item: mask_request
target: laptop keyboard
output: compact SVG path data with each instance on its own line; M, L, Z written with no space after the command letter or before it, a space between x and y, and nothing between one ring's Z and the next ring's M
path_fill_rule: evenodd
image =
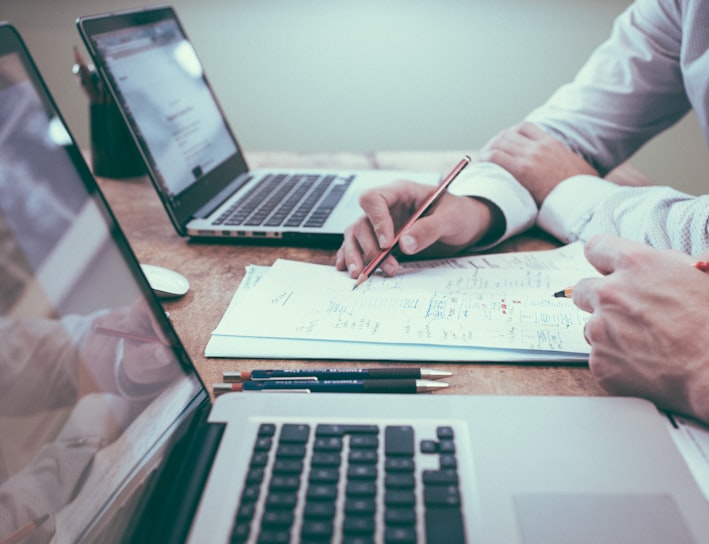
M277 227L321 227L325 222L355 177L344 178L332 175L296 174L268 174L256 186L239 199L214 221L215 225L256 227L260 226Z
M260 425L232 533L232 543L339 542L353 544L380 542L393 543L410 543L424 540L428 542L463 543L465 539L454 432L450 426L439 426L431 438L417 440L412 426L349 425L321 424L313 426L305 424L265 424Z

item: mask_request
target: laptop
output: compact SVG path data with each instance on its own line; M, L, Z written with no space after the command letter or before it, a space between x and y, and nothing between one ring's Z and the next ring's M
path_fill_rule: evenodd
M646 401L629 398L350 394L227 393L213 402L151 288L15 29L0 23L0 399L0 542L211 542L474 542L511 544L558 543L701 543L709 532L709 505L674 443L672 422Z
M177 232L190 237L213 237L277 241L295 244L331 246L341 243L344 229L360 216L359 196L365 190L399 179L410 179L434 185L440 178L438 173L379 170L346 171L249 169L244 154L219 105L195 50L172 7L156 7L79 18L77 25L97 68L121 111L143 157L150 177Z

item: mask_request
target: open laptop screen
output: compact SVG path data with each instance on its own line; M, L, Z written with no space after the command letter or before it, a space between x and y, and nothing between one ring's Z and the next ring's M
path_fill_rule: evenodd
M103 33L93 37L97 49L105 62L112 79L119 82L120 98L135 121L141 138L145 140L156 167L156 175L170 196L178 195L206 173L223 162L237 150L209 89L204 83L202 67L192 46L183 36L176 21L168 19L149 24Z
M0 543L26 530L29 542L76 542L107 521L105 514L118 512L116 501L124 502L146 460L165 440L187 407L205 393L131 252L100 195L89 172L13 28L0 23L0 437ZM129 518L125 507L111 530L117 540Z
M109 84L113 99L117 101L142 154L152 181L178 229L199 210L209 205L211 199L223 190L235 191L236 187L227 188L241 175L248 172L246 162L203 71L200 60L171 7L138 10L80 19L80 30L101 75Z

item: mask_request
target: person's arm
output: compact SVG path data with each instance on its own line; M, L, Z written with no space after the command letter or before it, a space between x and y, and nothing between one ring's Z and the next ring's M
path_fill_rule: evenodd
M537 125L556 138L581 157L602 176L623 162L649 140L681 119L691 108L681 66L684 25L693 24L683 20L682 5L687 2L670 2L658 0L637 0L616 21L610 38L594 52L572 82L562 87L542 106L531 113L526 120Z
M540 211L537 221L540 227L565 242L585 241L599 233L609 233L647 244L657 249L674 249L695 255L709 248L709 195L695 196L664 186L627 187L589 176L578 176L563 182L550 193Z
M590 370L601 385L613 394L643 397L653 401L661 408L692 416L709 423L709 354L704 343L709 334L709 323L705 317L709 299L709 274L695 268L691 257L675 251L659 251L642 244L606 235L599 235L590 240L585 247L586 257L605 277L581 280L573 288L573 302L582 309L592 313L584 331L591 348L589 363ZM708 252L701 257L709 258Z

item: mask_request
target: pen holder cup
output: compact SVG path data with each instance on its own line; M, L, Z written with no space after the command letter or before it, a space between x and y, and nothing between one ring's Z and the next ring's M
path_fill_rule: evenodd
M128 178L146 175L146 170L143 160L129 131L115 103L91 103L90 108L90 132L93 173L98 177L115 178Z

